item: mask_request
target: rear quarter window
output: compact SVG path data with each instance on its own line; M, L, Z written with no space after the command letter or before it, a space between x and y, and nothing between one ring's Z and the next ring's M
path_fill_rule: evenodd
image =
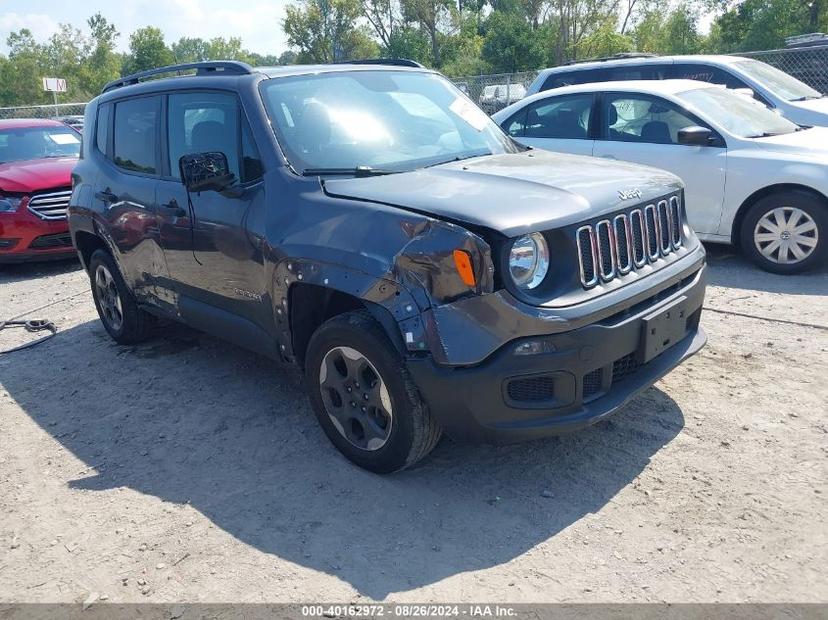
M160 116L160 97L152 96L120 101L115 104L113 159L115 165L125 170L149 174L158 174L158 143Z

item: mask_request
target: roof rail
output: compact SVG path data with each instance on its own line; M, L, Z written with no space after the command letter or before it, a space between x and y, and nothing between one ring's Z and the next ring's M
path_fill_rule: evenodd
M181 73L182 71L195 70L197 75L219 74L224 75L248 75L254 73L254 69L246 63L238 61L206 61L171 65L136 73L108 82L102 89L102 93L128 85L133 85L152 77L168 73Z
M334 62L329 64L345 64L368 65L380 65L397 66L419 68L426 68L422 64L413 60L401 58L392 58L388 59L380 58L375 59L362 59L339 61Z
M567 66L590 62L604 62L613 60L657 57L659 55L651 53L629 52L624 52L604 57L579 60L573 60L563 63L566 67Z

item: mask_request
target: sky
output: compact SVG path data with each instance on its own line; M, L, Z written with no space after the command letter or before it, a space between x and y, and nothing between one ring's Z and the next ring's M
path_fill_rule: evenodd
M55 32L59 23L69 23L87 33L86 19L98 11L116 26L121 35L117 40L119 51L127 51L130 33L144 26L151 25L161 28L168 44L184 36L208 39L215 37L241 37L243 48L262 54L279 54L287 49L281 23L288 0L189 0L119 0L106 2L82 0L0 0L0 51L7 52L5 42L9 32L23 28L29 28L37 41L42 42Z

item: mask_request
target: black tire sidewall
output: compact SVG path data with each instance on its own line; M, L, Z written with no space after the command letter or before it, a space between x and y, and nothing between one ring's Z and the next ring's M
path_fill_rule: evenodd
M331 442L350 460L359 466L376 473L390 473L405 467L414 441L412 409L420 405L413 401L407 388L401 359L383 333L378 333L379 327L368 322L349 320L349 315L342 315L327 322L313 335L307 349L305 368L305 380L308 393L316 418ZM374 366L387 387L392 406L392 429L388 440L382 448L374 451L366 451L353 446L334 426L324 406L319 381L320 364L329 350L341 346L351 347L366 357Z
M135 318L129 314L139 311L133 300L130 292L125 283L115 262L109 254L103 250L96 250L91 256L89 264L89 274L94 303L102 324L111 337L118 342L127 342L132 340L133 335L129 333L130 326L135 322ZM102 264L107 268L112 276L120 297L123 315L123 319L119 330L114 329L105 318L102 311L95 282L97 267Z
M740 233L740 243L742 252L753 262L765 271L780 274L794 274L807 271L825 263L828 256L828 207L817 197L805 191L787 190L767 196L759 200L750 208L743 221ZM755 246L754 239L754 230L759 220L767 213L775 208L784 206L794 207L806 212L816 223L819 237L817 247L808 258L801 262L793 264L777 264L764 257Z

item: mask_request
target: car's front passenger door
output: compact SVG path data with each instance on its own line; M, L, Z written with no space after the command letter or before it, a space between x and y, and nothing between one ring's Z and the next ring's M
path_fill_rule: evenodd
M518 141L526 145L554 151L584 155L592 155L593 145L591 134L592 111L595 95L588 93L544 98L525 107L503 124L503 129Z
M679 130L691 126L706 126L702 121L671 102L659 97L633 93L606 93L602 97L600 138L595 142L594 155L606 158L643 164L667 170L682 178L686 186L685 197L686 209L690 225L699 233L716 233L721 215L727 167L727 147L719 135L710 146L698 146L679 144L677 137Z

